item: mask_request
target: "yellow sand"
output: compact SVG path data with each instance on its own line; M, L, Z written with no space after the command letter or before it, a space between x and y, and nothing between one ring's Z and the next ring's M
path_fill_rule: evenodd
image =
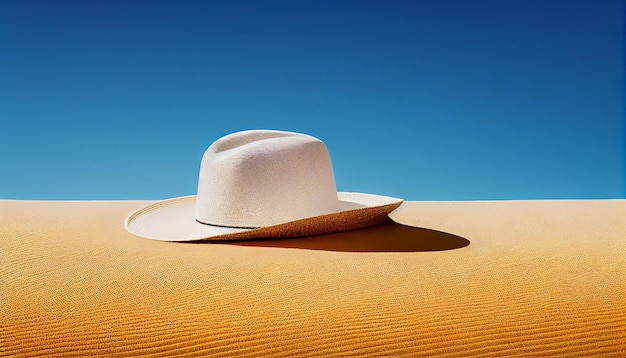
M570 356L593 355L626 356L626 200L592 201L407 202L392 215L398 222L438 231L390 225L360 231L306 239L230 244L178 244L140 239L124 231L124 217L149 202L131 201L85 202L0 201L0 355L170 355L277 356L283 355L444 356Z

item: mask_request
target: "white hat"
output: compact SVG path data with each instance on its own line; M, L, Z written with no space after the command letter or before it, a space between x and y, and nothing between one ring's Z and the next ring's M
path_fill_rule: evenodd
M387 214L403 203L401 199L369 194L337 192L330 158L324 142L306 134L269 130L250 130L231 134L217 140L206 150L201 163L197 196L179 197L158 202L136 211L126 218L125 227L130 233L146 238L164 241L226 240L294 237L316 235L362 228L379 224L388 220Z

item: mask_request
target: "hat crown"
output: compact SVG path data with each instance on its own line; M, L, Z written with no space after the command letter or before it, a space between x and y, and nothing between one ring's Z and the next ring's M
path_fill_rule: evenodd
M332 165L328 151L323 142L311 136L297 133L268 130L251 130L231 134L217 140L206 150L201 163L196 204L196 220L202 223L221 226L250 228L270 226L301 219L340 211Z

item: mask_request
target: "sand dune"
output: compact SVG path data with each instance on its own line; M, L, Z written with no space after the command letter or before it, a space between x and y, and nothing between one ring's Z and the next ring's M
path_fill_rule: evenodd
M123 221L128 214L148 203L144 201L85 202L41 201L0 201L0 355L99 355L260 356L314 355L335 356L422 356L533 356L626 355L626 200L581 201L407 202L391 215L398 223L358 231L308 238L225 243L182 244L153 241L135 237L124 230Z

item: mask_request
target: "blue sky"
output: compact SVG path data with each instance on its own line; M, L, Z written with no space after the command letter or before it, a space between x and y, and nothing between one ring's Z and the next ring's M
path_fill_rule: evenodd
M316 136L327 144L333 161L338 189L391 195L411 200L537 199L556 198L624 198L624 6L622 1L479 0L381 1L64 1L2 0L0 6L0 199L159 199L195 193L200 160L206 147L220 136L243 129L264 128L299 131Z

